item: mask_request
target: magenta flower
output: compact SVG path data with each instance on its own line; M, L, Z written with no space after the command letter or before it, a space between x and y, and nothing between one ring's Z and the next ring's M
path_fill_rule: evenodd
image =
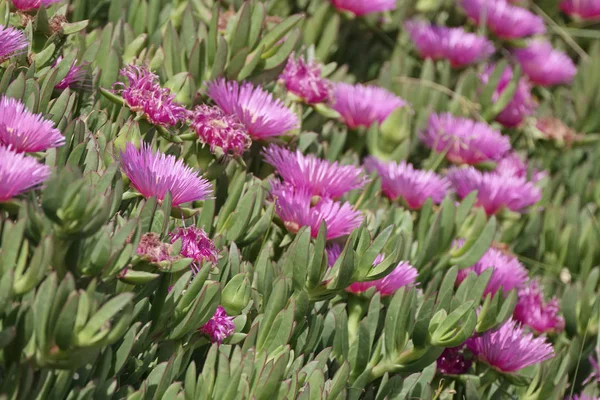
M528 163L522 160L520 156L515 152L510 152L503 158L499 161L496 167L496 171L506 175L512 175L517 177L526 178L528 177ZM534 169L530 180L535 183L547 176L546 172L540 171Z
M600 19L600 1L596 0L563 0L560 4L560 9L566 14L572 17L584 20L595 20Z
M448 59L453 67L460 67L472 64L478 62L487 58L494 53L495 49L492 43L484 37L471 33L466 32L463 28L449 28L441 26L433 26L424 21L412 20L405 23L405 27L420 55L424 58L430 58L434 60L443 59Z
M541 86L548 86L571 83L577 72L577 68L569 56L561 51L554 50L549 42L540 40L536 40L529 43L528 47L517 49L514 52L523 71L530 81Z
M361 188L365 182L362 169L351 165L341 165L337 162L331 162L320 159L313 155L304 155L298 150L294 152L278 146L272 145L264 151L265 161L274 166L279 176L287 183L301 190L305 190L312 196L319 196L331 198L338 198L350 190Z
M12 2L17 9L22 11L26 11L36 9L43 5L47 7L53 4L62 1L60 0L12 0Z
M175 95L169 89L160 87L159 77L144 67L132 65L128 65L119 72L128 79L128 85L122 82L118 82L113 85L114 90L121 94L127 105L132 111L142 113L147 120L153 124L167 127L176 125L177 123L185 121L188 113L185 108L174 101Z
M483 23L487 25L488 29L501 39L514 39L539 34L545 33L546 29L542 18L523 8L509 4L506 0L461 0L460 4L470 18L478 24Z
M16 54L26 51L28 47L28 43L27 39L25 35L22 31L15 29L11 27L0 25L0 63Z
M537 281L531 281L528 286L522 287L519 291L519 299L513 314L513 318L517 321L532 328L536 333L540 334L548 332L559 332L563 330L565 325L564 319L558 315L560 309L558 299L553 297L550 302L546 303L542 292Z
M487 173L479 171L472 167L466 168L452 168L447 175L459 197L463 198L473 191L478 191L477 198L477 205L483 207L488 215L493 215L505 208L515 211L521 211L525 208L534 204L541 199L541 190L525 178L512 175L508 173L494 172Z
M224 308L219 305L215 313L208 322L201 327L199 331L208 336L211 342L221 344L223 340L232 335L235 331L235 326L233 322L233 318L227 315Z
M59 90L63 90L76 84L80 84L84 80L86 73L82 65L78 66L76 64L78 60L74 60L66 76L54 87ZM55 67L62 61L63 57L59 56L52 65Z
M596 357L595 359L594 355L590 355L588 359L592 367L592 371L588 377L583 381L584 386L585 385L593 380L594 380L598 383L600 383L600 366L597 360L598 359L600 359L600 352L598 348L596 348Z
M534 364L536 364L551 358L554 356L553 348L551 344L547 343L544 337L535 337L530 333L525 333L522 327L515 320L510 320L496 331L488 331L477 337L470 338L466 343L468 348L478 360L486 363L493 368L502 372L513 372Z
M146 198L156 196L161 202L169 191L172 196L172 205L177 206L188 202L207 199L211 195L212 191L210 183L182 161L171 155L166 155L159 152L153 152L149 145L143 143L139 151L133 143L127 143L125 152L121 153L121 167L126 176L130 179L133 186Z
M325 249L326 252L328 257L328 266L331 267L333 266L341 254L343 250L342 246L340 244L336 243L332 243L328 245L327 245Z
M34 158L21 154L15 152L10 148L0 146L0 202L5 202L26 191L42 184L50 175L50 168L40 163Z
M465 358L464 351L465 345L452 348L446 348L437 360L437 371L443 374L450 375L458 375L466 373L471 368L472 360Z
M217 259L217 251L214 244L203 229L192 226L179 228L170 233L171 243L175 243L177 240L181 240L182 245L180 255L186 258L190 258L194 260L192 266L194 272L198 272L202 263L205 261L216 263Z
M271 194L276 202L276 212L283 222L288 231L295 233L303 226L309 226L313 237L317 236L321 223L324 221L327 229L327 239L332 239L350 234L355 229L362 223L363 217L361 212L355 209L348 203L340 203L327 198L320 199L316 205L311 205L312 197L308 191L300 189L296 189L290 185L274 182L272 186Z
M208 94L219 107L228 114L237 116L241 123L245 125L251 137L259 140L282 135L289 131L299 127L299 118L278 99L275 99L271 93L265 91L260 87L256 87L249 83L244 83L240 86L236 81L228 81L221 78L208 84Z
M353 85L345 83L334 83L334 102L333 107L341 116L344 123L349 127L354 129L360 126L369 126L375 122L381 123L397 108L405 106L407 104L404 100L390 92L382 88L374 86L366 86L359 84Z
M345 290L356 294L364 292L373 287L383 296L393 295L401 287L414 285L416 279L418 275L417 270L405 261L401 261L393 271L383 278L374 281L356 282L351 285ZM376 265L383 261L383 256L379 256L373 264Z
M369 1L361 0L331 0L331 1L335 8L341 11L346 11L352 13L357 16L360 16L372 13L396 10L396 0L367 0Z
M222 149L225 153L237 156L241 156L245 151L249 149L252 142L244 125L238 119L235 115L231 115L225 114L219 107L212 107L205 105L201 105L196 108L191 116L192 121L191 125L202 142L210 147L210 151L214 153L217 147Z
M148 262L157 264L163 261L167 261L172 259L171 252L171 245L168 244L161 241L158 234L151 232L149 233L145 233L141 238L136 251L137 254Z
M591 396L587 394L580 394L578 395L576 394L571 397L567 397L566 399L571 400L600 400L600 397Z
M306 62L302 56L297 60L291 55L283 72L279 78L284 84L288 91L303 99L308 104L326 103L330 100L332 93L331 83L321 76L321 66L315 62Z
M438 152L447 151L446 158L450 161L457 164L477 164L488 160L496 161L502 158L511 148L510 139L485 123L479 122L464 118L456 117L449 113L432 114L429 119L428 127L420 136L422 141L430 148Z
M450 188L450 182L445 178L441 177L433 172L414 169L412 165L403 161L399 164L395 162L384 162L372 157L368 157L364 162L366 169L370 172L376 171L381 178L382 182L382 190L385 195L392 200L402 197L410 209L420 209L428 198L432 198L433 202L437 204L441 203Z
M21 102L12 98L2 96L0 99L0 145L9 146L16 152L39 152L64 145L65 139L59 130L55 128L53 121L45 120L41 114L34 114L27 110Z

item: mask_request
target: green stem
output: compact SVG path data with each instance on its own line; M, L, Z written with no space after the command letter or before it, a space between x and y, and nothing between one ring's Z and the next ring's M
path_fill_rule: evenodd
M360 323L365 312L365 306L363 300L357 296L349 296L348 307L348 328L349 342L350 344L357 340Z

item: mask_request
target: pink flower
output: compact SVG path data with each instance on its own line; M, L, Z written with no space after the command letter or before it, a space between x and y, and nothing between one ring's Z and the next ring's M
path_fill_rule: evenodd
M177 229L170 233L171 243L175 243L177 240L181 240L182 245L180 255L186 258L190 258L194 260L192 267L195 272L198 272L201 265L204 261L207 261L215 263L217 260L217 251L214 244L203 229L192 226Z
M17 9L22 11L26 11L35 9L39 8L43 4L46 8L53 4L62 1L60 0L12 0L12 2Z
M460 67L475 63L484 60L494 53L495 49L492 43L484 37L471 33L466 32L463 28L449 28L441 26L433 26L424 21L412 20L405 23L405 27L420 55L424 58L430 58L434 60L443 59L448 59L453 67Z
M527 162L523 161L519 155L515 152L510 152L503 158L499 161L496 167L496 171L506 175L511 175L522 178L528 178L528 171L529 167ZM530 180L535 183L547 176L546 172L534 169Z
M592 355L590 355L588 359L592 367L592 371L588 377L583 381L584 386L585 385L593 380L597 381L596 382L596 383L600 382L600 366L597 360L598 359L600 358L600 352L598 348L596 348L596 358Z
M334 102L333 107L342 117L343 122L350 128L354 129L360 126L368 127L375 122L382 123L395 109L407 105L404 100L390 92L382 88L374 86L364 86L360 84L353 85L345 83L334 83Z
M41 114L34 114L27 110L23 104L17 100L3 96L0 99L0 145L11 146L14 152L39 152L64 145L65 139L59 130L55 128L53 121L45 120Z
M259 140L282 135L289 131L299 127L299 118L278 99L275 99L271 93L265 91L260 87L256 87L249 83L238 84L238 82L230 81L221 78L208 84L208 94L225 113L236 116L247 129L252 138Z
M548 332L559 332L563 330L565 325L564 319L558 315L560 309L558 299L553 297L550 302L546 303L542 292L537 281L530 281L528 286L522 287L519 291L519 299L514 311L513 318L517 321L532 328L536 333L540 334Z
M59 90L63 90L76 84L80 84L84 80L86 73L84 69L83 70L83 65L77 66L77 60L74 60L66 76L54 87ZM62 56L59 56L52 65L55 67L63 60Z
M328 258L328 266L331 267L333 266L341 254L343 250L342 246L340 244L336 243L332 243L328 245L327 244L326 249L325 248Z
M208 336L211 342L221 344L223 340L235 333L235 326L233 322L233 318L227 315L223 307L219 305L215 313L208 322L201 327L199 331Z
M0 146L0 202L5 202L26 191L42 184L50 175L50 168L38 162L35 158L14 152L11 148Z
M528 47L515 50L514 53L519 62L523 71L530 81L541 86L548 86L571 83L577 72L577 68L569 56L561 51L554 50L549 42L541 40L536 40L529 43Z
M584 20L596 20L600 18L600 1L596 0L563 0L560 4L560 9L566 14L572 17Z
M457 375L466 373L471 368L472 360L465 358L464 351L465 345L452 348L446 348L437 360L437 371L443 374L450 375Z
M350 285L346 290L346 291L354 293L362 293L373 287L383 296L393 295L401 287L414 285L416 279L418 275L417 270L405 261L401 261L393 271L383 278L374 281L356 282ZM383 261L383 257L378 257L373 264L376 265Z
M331 0L331 1L335 8L341 11L346 11L352 13L357 16L361 16L365 14L388 11L396 10L396 0Z
M457 164L476 164L490 160L495 161L500 159L512 148L508 136L504 136L497 130L484 123L464 118L456 117L449 113L432 114L429 119L428 127L421 135L421 140L430 148L438 152L447 151L446 158L450 161Z
M314 62L306 62L302 56L297 60L291 55L283 72L279 77L285 85L288 91L303 99L307 104L328 103L332 94L331 83L321 76L321 66Z
M132 185L146 198L156 196L161 202L169 191L172 196L172 205L177 207L181 204L209 198L212 192L210 183L182 161L171 155L166 155L159 152L153 152L149 145L144 143L139 151L132 143L127 143L125 152L121 153L121 168L130 180Z
M547 343L544 337L535 337L530 333L525 333L522 327L515 320L510 320L496 331L490 331L486 332L480 336L471 338L466 342L468 348L478 360L486 363L492 367L502 372L513 372L534 364L536 364L551 358L554 356L553 348L551 344Z
M15 29L11 27L0 25L0 63L16 54L26 51L28 47L28 41L25 35L22 31Z
M382 190L385 195L392 200L402 197L409 207L413 209L420 209L428 198L432 198L433 202L437 204L441 203L450 188L450 182L431 171L425 171L414 169L412 165L405 162L398 163L394 162L384 162L372 157L368 157L364 162L366 169L370 172L377 171L382 181Z
M237 156L241 156L245 151L249 149L252 141L244 125L233 115L227 115L219 107L212 107L205 105L201 105L196 108L191 116L192 120L191 125L200 139L203 143L209 145L210 149L214 153L217 147L222 149L225 153Z
M279 176L287 183L301 190L305 190L312 196L319 196L333 198L339 198L347 192L362 187L365 182L362 169L351 165L341 165L337 162L331 162L320 159L313 155L304 155L298 150L294 152L278 146L272 145L264 151L265 161L274 166Z

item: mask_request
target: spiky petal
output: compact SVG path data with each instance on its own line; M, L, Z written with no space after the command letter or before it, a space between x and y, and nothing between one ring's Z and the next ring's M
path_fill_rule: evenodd
M516 49L514 53L524 73L529 79L533 83L543 86L548 86L571 83L577 72L577 68L569 56L561 51L554 50L549 42L544 40L534 40L525 48Z
M279 176L287 183L298 189L305 190L311 195L332 198L339 198L347 192L362 187L365 182L362 169L351 165L341 165L337 162L330 162L326 160L320 159L313 155L304 155L298 150L294 152L278 146L272 145L264 151L265 161L274 166Z
M497 163L496 171L506 175L513 175L522 178L528 178L529 174L529 164L521 158L516 152L510 152ZM535 183L547 176L546 172L533 169L531 172L531 181Z
M50 175L50 168L40 163L34 158L21 154L17 153L6 147L0 146L0 202L4 202L28 190L36 187L42 184Z
M366 169L370 172L376 171L381 178L382 182L382 190L385 195L392 200L402 197L408 206L413 209L420 209L428 198L432 198L432 201L437 204L441 203L450 188L450 183L447 179L440 176L431 171L426 171L415 169L411 164L404 162L399 163L393 162L385 162L369 156L364 162Z
M57 84L55 86L56 89L63 90L74 85L80 84L84 80L86 73L82 65L76 65L77 61L78 60L74 60L66 76ZM52 65L55 67L62 61L63 57L59 56Z
M596 20L600 19L600 1L596 0L563 0L560 4L560 8L563 12L572 17L583 20Z
M560 309L558 299L553 297L547 304L544 300L543 293L538 282L534 280L524 287L519 290L519 298L513 314L513 318L521 323L530 327L536 332L540 334L548 332L559 332L563 330L565 325L564 319L558 315Z
M216 148L220 148L227 154L241 156L250 146L252 141L245 126L241 123L235 115L229 115L223 112L220 108L205 105L201 105L196 108L191 116L192 121L191 125L202 142L210 147L211 152L215 152Z
M63 0L12 0L12 2L17 9L23 11L27 11L37 9L42 5L48 7L53 4Z
M498 370L504 372L514 372L531 365L539 363L553 357L554 353L552 345L546 342L544 337L536 337L531 333L526 333L520 325L514 320L510 320L496 331L489 331L484 333L480 336L472 338L467 341L467 346L478 360L485 363Z
M345 83L334 83L334 102L333 107L341 116L344 123L351 128L356 128L360 126L368 127L375 122L382 123L394 110L407 104L404 100L392 93L382 88L375 86L366 86L359 84L353 85Z
M335 8L341 11L346 11L358 16L379 12L390 11L396 9L396 0L367 0L369 1L361 0L331 0L331 1Z
M306 62L302 56L297 59L290 55L285 69L279 78L284 84L288 91L303 99L307 104L327 103L331 99L332 93L331 83L321 76L321 66L315 62Z
M466 168L453 168L448 172L447 176L459 197L463 198L473 191L478 191L477 196L477 205L483 207L488 215L493 215L505 208L518 212L529 206L533 205L541 199L541 190L525 178L506 173L494 172L481 172L472 167Z
M325 249L328 257L328 263L329 267L332 267L335 263L341 254L343 250L342 246L339 244L334 242L328 245L327 245Z
M150 71L145 67L132 65L128 65L119 72L128 79L128 85L123 82L118 82L113 85L114 90L121 95L131 110L137 112L142 113L147 120L155 125L170 127L186 120L188 113L185 108L174 101L175 95L170 89L160 87L159 77Z
M466 373L471 368L472 360L465 358L464 350L466 346L462 345L454 348L446 348L437 360L437 371L443 374L450 375L457 375Z
M169 191L172 196L172 205L176 206L188 202L207 199L212 193L211 184L197 172L172 155L166 155L159 152L153 152L150 146L144 143L139 150L131 143L127 143L125 152L121 153L121 168L132 184L146 198L156 196L161 202Z
M15 54L22 52L26 50L28 46L28 42L26 36L22 31L15 29L11 27L0 25L0 63L9 58Z
M170 233L171 243L175 243L177 240L181 240L182 247L180 253L184 257L194 259L192 266L196 272L204 261L215 262L217 261L217 251L214 244L203 229L192 226L189 227L177 228Z
M21 102L12 98L3 96L0 99L0 145L11 146L14 151L19 152L39 152L64 145L65 139L59 130L55 128L53 122L45 119L41 114L34 114L27 110Z
M460 67L468 65L484 60L494 53L495 49L491 41L482 36L467 32L462 28L451 28L440 26L433 26L424 21L412 20L405 23L405 27L420 55L424 58L429 58L434 60L445 59L449 60L453 67Z
M354 293L362 293L373 287L383 296L393 295L401 287L414 285L416 279L418 275L418 271L407 262L402 260L393 271L383 278L377 280L364 282L356 282L350 285L346 290L346 291ZM374 266L383 261L383 257L376 258L377 264L374 261Z
M201 327L199 331L208 336L211 342L221 344L224 340L235 332L235 326L233 322L233 318L228 316L224 308L219 305L215 313L208 322Z
M454 116L449 113L431 114L426 130L421 135L421 140L430 148L438 152L446 152L446 158L453 163L462 164L477 164L487 160L496 161L502 158L511 148L510 139L488 125L488 124Z
M229 81L222 78L208 83L208 94L217 105L228 114L236 116L246 127L251 137L258 140L282 135L289 131L299 127L299 121L297 115L284 105L282 101L274 98L272 94L250 83L242 83L241 85L234 81Z

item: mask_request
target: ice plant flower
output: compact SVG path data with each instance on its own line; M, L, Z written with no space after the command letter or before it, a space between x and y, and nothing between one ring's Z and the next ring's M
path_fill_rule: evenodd
M433 26L424 21L412 20L405 23L405 27L420 55L424 58L430 58L434 60L443 59L448 59L453 67L460 67L472 64L478 62L487 58L494 53L495 49L491 41L484 37L471 33L467 32L461 27L455 28L451 28L440 26Z
M50 175L50 168L40 163L34 158L18 153L7 147L0 146L0 202L5 202L26 191L42 184Z
M461 0L460 4L470 18L478 24L483 23L487 26L490 31L500 38L505 39L513 39L525 37L537 34L543 34L546 30L544 22L542 18L523 8L510 4L505 0Z
M306 62L303 57L299 57L297 60L291 55L283 72L279 78L283 83L288 91L303 99L308 104L326 103L330 100L332 92L331 83L321 76L321 66L315 62Z
M228 316L224 308L219 305L215 313L208 322L201 327L199 331L207 336L211 342L221 344L223 340L232 335L235 331L235 327L232 317Z
M567 397L566 399L571 400L600 400L600 397L593 396L586 394L580 394L578 395L576 394L571 397Z
M11 146L14 152L39 152L64 145L65 139L59 130L55 128L53 122L45 119L41 114L34 114L27 110L21 102L12 98L2 96L0 99L0 145Z
M520 156L515 152L510 152L503 158L498 162L496 167L496 171L500 172L506 175L512 175L518 177L524 178L528 178L528 170L529 168L528 163L522 160ZM546 172L533 169L530 180L535 183L547 176Z
M171 254L171 245L167 243L162 242L158 234L151 232L149 233L145 233L141 238L136 251L139 256L151 263L155 263L155 264L172 259Z
M544 40L534 40L525 48L516 49L514 53L524 73L532 83L542 86L548 86L571 83L577 72L577 68L569 56L561 51L554 50L549 42Z
M313 155L303 155L298 149L294 152L279 146L273 145L264 150L265 161L274 166L278 175L287 183L298 189L302 189L308 191L310 195L337 199L350 190L361 188L365 182L362 169L351 165L341 165L337 162L330 162L326 160L320 159Z
M421 134L421 140L430 148L438 152L446 152L446 158L450 161L457 164L476 164L486 161L496 161L502 158L511 148L510 139L485 123L464 118L456 117L449 113L431 114L427 127Z
M560 9L566 14L572 17L583 20L596 20L600 19L600 1L596 0L563 0L560 4Z
M600 349L596 348L596 357L593 356L595 355L590 355L588 359L592 367L592 371L588 377L583 381L584 386L585 385L593 380L594 380L598 383L600 383L600 366L597 360L600 359Z
M362 126L368 127L375 122L382 123L394 110L407 104L404 100L392 93L382 88L375 86L366 86L359 84L353 85L345 83L334 83L334 100L333 107L341 116L343 121L348 127L353 129Z
M60 0L11 0L16 9L23 11L27 11L37 9L42 5L48 7L53 4L62 1Z
M491 172L482 172L472 167L465 168L453 168L448 172L447 177L451 182L456 192L461 199L465 197L470 193L477 190L477 205L483 207L488 215L493 215L505 208L518 212L529 206L533 205L541 199L541 190L524 177L515 176L511 173Z
M348 203L341 203L326 198L320 199L316 205L311 205L312 197L309 192L303 189L297 189L292 186L273 181L271 195L276 203L276 211L288 231L295 233L303 226L310 227L312 236L316 237L323 221L327 229L327 239L332 239L349 234L361 224L363 219L362 213L354 208Z
M531 94L531 85L526 79L521 78L518 83L517 88L511 100L506 106L496 117L496 121L507 127L514 127L519 125L525 117L531 115L537 106ZM495 103L511 81L513 76L512 68L508 65L503 72L493 95L492 99ZM494 69L494 66L489 66L481 76L482 83L486 85Z
M457 375L466 373L470 368L472 364L472 360L465 358L464 352L465 346L462 345L454 348L446 348L437 360L437 371L446 375Z
M364 162L366 169L370 172L376 171L382 180L382 190L385 195L392 200L402 197L408 206L412 209L420 209L428 198L432 198L432 201L436 204L440 204L450 189L450 183L447 179L440 176L431 171L426 171L415 169L411 164L404 162L399 163L393 162L385 162L369 156Z
M199 105L191 115L191 125L201 141L210 147L211 152L215 152L216 148L221 148L225 154L240 156L251 146L251 139L245 126L240 122L236 116L227 114L219 108L215 106Z
M182 247L181 248L180 255L184 257L193 259L192 269L196 272L198 272L201 265L204 261L215 262L217 261L217 251L214 244L203 229L192 226L179 228L170 233L171 243L175 243L177 240L181 240Z
M84 80L86 73L82 65L76 65L77 61L78 60L74 60L66 76L57 84L55 86L56 89L63 90L74 85L79 84ZM62 61L63 57L59 56L52 65L55 67Z
M349 12L357 16L361 16L366 14L396 10L396 0L367 0L369 1L361 0L331 0L334 7L339 10Z
M128 65L119 72L128 79L128 85L123 82L118 82L113 85L115 92L120 93L127 105L132 111L142 113L147 120L155 125L167 127L176 125L176 124L185 120L188 114L185 108L174 101L175 95L170 89L161 87L158 76L150 71L145 67L132 65Z
M188 202L207 199L212 193L211 184L197 172L172 155L166 155L159 152L153 152L150 146L144 143L139 150L131 143L127 143L125 151L121 155L121 167L126 176L131 180L131 184L146 198L156 196L161 202L169 191L172 196L172 205L177 206Z
M328 263L329 267L332 267L335 263L341 254L343 250L342 246L340 244L336 243L332 243L328 245L327 245L325 249L326 252L328 257Z
M558 313L560 309L558 299L553 297L547 304L544 300L543 294L537 281L533 280L526 286L522 287L519 291L519 298L512 317L517 321L532 328L536 333L540 334L548 332L559 332L563 330L565 325L565 321Z
M502 372L514 372L531 365L536 364L554 357L554 353L552 345L546 342L546 337L536 337L531 333L526 333L520 325L514 320L510 320L496 331L487 331L480 336L469 339L466 343L469 350L473 353L477 360L488 364L493 368Z
M401 261L393 271L383 278L374 281L356 282L351 285L345 290L352 293L362 293L373 287L383 296L393 295L399 288L406 286L414 285L416 279L418 275L417 270L405 261ZM374 266L384 260L382 256L375 259Z
M241 85L234 81L228 81L221 78L208 83L208 93L211 98L225 113L237 116L241 123L245 125L251 137L259 140L282 135L289 131L299 127L299 120L296 114L286 107L282 101L274 98L272 94L250 83L242 83Z
M26 50L28 46L28 42L26 36L22 31L15 29L11 27L0 25L0 63L14 55Z

